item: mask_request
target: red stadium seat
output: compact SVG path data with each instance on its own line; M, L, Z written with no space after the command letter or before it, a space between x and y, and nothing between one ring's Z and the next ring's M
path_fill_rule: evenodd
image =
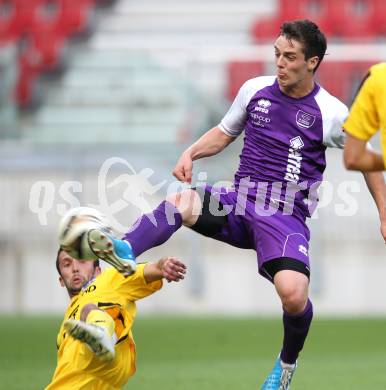
M18 38L22 37L22 36L31 32L38 25L46 21L40 17L43 6L47 3L53 4L57 2L54 0L0 0L0 34L4 33L8 30L9 34Z
M36 90L37 80L37 75L31 75L27 73L21 72L18 79L15 92L15 99L19 107L24 108L31 106L34 99L34 91Z
M60 3L61 9L61 14L60 19L61 29L66 35L70 35L79 34L86 32L90 29L92 14L93 14L94 0L56 0Z
M386 4L385 0L372 0L373 7L374 11L372 17L372 22L371 20L372 25L376 28L378 35L381 35L386 36Z
M307 18L313 21L319 25L321 21L327 20L328 14L327 8L323 0L281 0L278 7L278 13L274 17L267 19L263 19L256 22L252 29L252 36L258 41L269 41L278 36L281 24L286 21ZM326 23L326 28L330 28L329 27Z
M34 99L34 92L38 81L39 73L39 69L37 65L40 61L39 57L34 58L21 55L19 58L19 72L15 90L16 100L20 108L24 108L29 107Z
M325 0L329 10L328 23L333 33L333 36L345 39L366 40L373 39L377 33L377 27L372 22L374 11L374 7L371 1L367 2L359 0L346 0L342 1L330 0Z
M0 0L0 42L7 42L11 40L20 40L21 44L19 59L19 75L16 87L16 97L21 107L27 106L33 101L39 76L42 72L49 71L61 70L64 63L63 53L65 52L67 38L75 34L82 33L89 30L91 25L95 0Z
M252 34L255 39L259 42L264 41L271 41L275 37L279 35L281 22L278 18L274 19L267 19L259 20L252 28Z
M34 0L0 0L0 39L5 39L7 37L13 40L19 38L26 33L31 23L34 8L35 4Z
M303 8L307 0L297 0L291 1L281 0L278 6L278 11L276 15L272 17L266 19L262 19L257 21L252 28L252 34L254 38L258 41L266 41L271 40L279 34L280 27L283 22L287 20L295 19L303 16L307 12Z
M63 51L66 46L66 40L64 36L57 35L47 36L44 31L42 31L31 36L31 49L39 53L40 57L40 64L39 68L43 71L54 71L61 67L62 59L62 55Z
M254 61L233 61L228 64L228 89L227 96L229 100L233 100L235 97L238 91L244 82L249 79L264 74L265 66L264 62Z
M333 34L333 29L330 20L331 11L329 5L328 0L310 0L308 3L307 13L303 15L303 18L308 19L316 23L326 36L329 37Z
M258 42L266 41L270 40L278 33L279 29L279 21L275 19L261 19L263 20L259 20L253 25L251 33L254 39Z
M35 64L39 71L53 71L60 67L61 59L61 55L66 44L66 38L65 34L62 30L60 25L61 7L57 0L36 0L36 5L25 49L23 55L27 57L36 58L40 60Z
M56 71L61 69L63 64L63 57L62 59L63 52L66 47L66 40L64 36L52 34L49 36L45 30L39 30L41 31L36 31L25 39L24 47L23 47L21 55L21 61L29 66L30 68L35 70L40 73L46 71L51 72Z
M315 1L307 0L281 0L279 6L279 10L278 15L280 20L281 19L284 21L288 21L296 19L301 19L308 15L311 17L310 12L310 6L315 3Z
M348 61L339 61L335 62L323 62L317 73L317 79L327 91L347 104L351 104L356 92L357 88L370 67L375 62L360 61L362 62L354 61L356 62Z
M34 0L39 2L36 6L34 11L32 25L31 29L33 33L40 30L51 31L56 34L60 28L60 24L61 6L57 0Z
M315 22L328 37L336 37L342 39L366 41L371 40L376 38L378 34L386 35L386 0L327 0L281 0L279 4L277 14L272 18L260 20L253 26L252 33L253 37L258 41L267 40L271 40L277 36L281 23L285 21L303 18L307 18Z
M17 14L17 25L20 32L20 36L25 34L29 32L31 28L33 23L34 15L36 9L40 2L40 0L12 0L16 6Z

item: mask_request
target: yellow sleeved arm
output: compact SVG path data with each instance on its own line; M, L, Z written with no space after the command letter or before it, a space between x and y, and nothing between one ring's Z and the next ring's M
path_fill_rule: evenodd
M370 74L364 82L354 102L347 119L343 126L346 132L358 139L366 141L370 139L380 128L379 117L377 110L375 95L376 91L376 82L374 74L370 70Z
M145 280L144 273L144 269L147 263L141 263L137 265L136 272L132 275L128 277L123 276L115 270L110 270L112 278L111 282L115 289L127 299L134 301L145 297L161 289L162 285L162 280L160 280L149 283Z

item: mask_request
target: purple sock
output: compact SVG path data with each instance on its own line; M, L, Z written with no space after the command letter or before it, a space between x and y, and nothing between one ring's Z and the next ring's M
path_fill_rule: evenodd
M124 235L123 239L127 241L131 244L135 256L138 256L147 250L156 246L160 245L169 239L171 235L181 227L182 223L182 218L180 213L174 205L164 200L152 213L142 215L135 223L131 229Z
M299 354L302 349L310 327L313 315L313 308L312 303L309 299L303 312L295 315L292 315L284 311L283 315L284 335L283 347L280 356L282 361L289 364L294 364Z

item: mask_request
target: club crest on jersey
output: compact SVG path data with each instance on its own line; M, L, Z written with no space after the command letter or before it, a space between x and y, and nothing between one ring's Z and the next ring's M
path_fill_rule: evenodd
M257 101L257 106L255 107L255 111L258 111L263 113L268 114L269 112L268 108L271 106L271 102L267 99L262 98Z
M301 110L298 110L297 114L296 115L296 122L299 127L305 128L309 128L315 123L316 117Z

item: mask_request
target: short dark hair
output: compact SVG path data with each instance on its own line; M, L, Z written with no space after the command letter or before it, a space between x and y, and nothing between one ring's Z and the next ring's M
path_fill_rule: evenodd
M62 251L65 252L65 250L61 248L59 248L57 253L56 260L56 268L60 276L62 276L61 273L59 263L59 256ZM99 259L95 259L97 260L94 260L94 269L100 266Z
M314 70L315 73L323 59L326 51L327 45L326 37L315 23L306 19L298 20L283 23L280 28L280 34L287 38L289 40L293 39L303 44L304 48L305 59L307 60L312 57L316 56L320 59Z

